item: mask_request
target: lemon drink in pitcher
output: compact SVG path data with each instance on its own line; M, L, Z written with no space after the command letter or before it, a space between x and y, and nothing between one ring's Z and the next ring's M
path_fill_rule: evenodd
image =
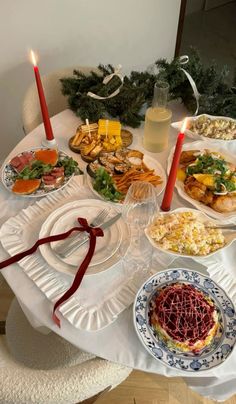
M148 108L146 112L145 118L145 122L143 143L146 150L153 152L161 152L168 147L169 132L172 114L171 110L166 107L169 88L168 83L163 81L159 81L155 83L153 100L152 107Z

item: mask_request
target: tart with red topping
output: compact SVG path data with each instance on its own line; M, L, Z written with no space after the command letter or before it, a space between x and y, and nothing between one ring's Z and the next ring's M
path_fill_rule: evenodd
M213 302L208 296L201 291L197 289L192 285L188 284L176 283L163 287L156 297L152 301L149 316L151 325L159 337L170 347L185 352L191 352L196 353L212 343L213 339L216 334L219 327L219 321L217 311Z

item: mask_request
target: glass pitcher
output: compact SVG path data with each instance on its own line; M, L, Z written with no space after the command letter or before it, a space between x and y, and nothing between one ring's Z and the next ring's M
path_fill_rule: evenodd
M167 101L168 97L169 87L168 83L164 81L156 81L154 88L154 93L152 105L151 107L147 109L145 117L145 122L143 143L146 150L153 152L161 152L168 147L169 132L172 114L171 110L167 108Z

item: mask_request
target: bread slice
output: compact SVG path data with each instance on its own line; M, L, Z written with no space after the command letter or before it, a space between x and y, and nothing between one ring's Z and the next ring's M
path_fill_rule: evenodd
M40 161L46 164L50 164L54 167L57 163L58 159L58 151L55 149L38 149L40 150L36 150L34 155L35 159Z
M94 149L90 152L90 156L94 158L95 157L103 150L103 146L101 144L97 144L99 145L96 145Z
M87 135L85 131L84 133L82 132L77 132L75 136L73 138L71 144L74 146L79 146L81 143L84 137Z
M31 194L36 191L39 187L41 183L41 180L39 179L30 179L26 180L22 179L17 179L14 184L12 188L12 191L17 194L26 195Z
M87 145L82 148L81 149L81 153L85 155L87 155L96 147L97 143L97 141L96 140L92 140L92 142L91 143Z
M54 177L49 174L46 178L42 177L42 181L43 187L45 190L50 190L55 189L60 187L64 180L64 174L59 177ZM53 178L50 180L49 176Z

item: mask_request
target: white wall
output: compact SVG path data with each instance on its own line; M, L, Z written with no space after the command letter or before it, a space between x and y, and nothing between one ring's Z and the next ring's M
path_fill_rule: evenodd
M40 58L39 62L41 74L46 74L54 70L75 65L96 65L100 63L122 64L126 72L132 69L143 69L158 58L163 57L171 58L174 53L179 12L180 0L44 0L1 0L0 13L0 28L1 48L0 71L0 116L1 138L0 161L4 158L13 147L23 136L21 117L21 106L23 97L27 88L33 80L33 72L27 53L30 48L36 50Z

